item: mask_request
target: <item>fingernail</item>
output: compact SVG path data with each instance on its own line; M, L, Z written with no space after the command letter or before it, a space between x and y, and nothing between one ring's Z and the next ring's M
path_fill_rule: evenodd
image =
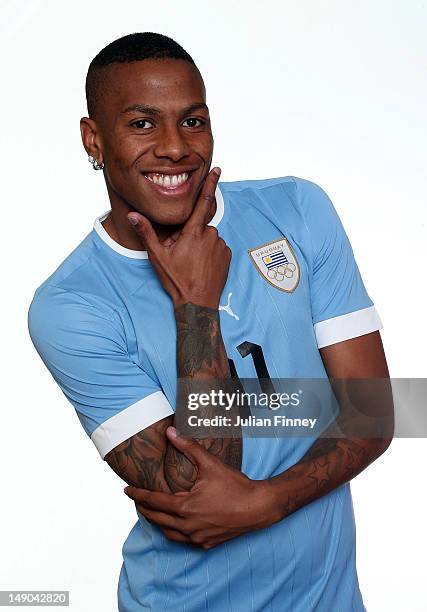
M222 175L221 174L221 169L219 167L215 167L213 170L214 173L218 176Z
M128 494L128 491L129 487L125 487L124 489L124 493L127 494Z
M137 225L139 221L136 217L130 216L128 216L128 218L131 224L135 226L136 225Z
M175 427L171 426L169 426L168 431L171 436L175 438L176 436L177 438L177 432Z

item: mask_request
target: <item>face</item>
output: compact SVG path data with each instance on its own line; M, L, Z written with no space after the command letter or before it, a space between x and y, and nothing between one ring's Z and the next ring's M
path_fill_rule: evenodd
M204 85L197 68L184 60L163 59L138 61L125 64L115 64L108 67L108 89L100 100L96 121L88 120L82 128L82 134L86 150L105 165L104 173L112 205L128 206L126 212L133 209L147 215L153 222L164 225L178 225L184 223L190 215L211 166L213 147L213 141Z

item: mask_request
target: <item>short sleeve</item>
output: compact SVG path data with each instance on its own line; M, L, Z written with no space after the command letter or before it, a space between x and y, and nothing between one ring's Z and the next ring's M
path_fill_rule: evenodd
M295 178L298 199L310 238L311 263L310 288L313 324L318 347L320 348L382 329L382 323L373 302L367 292L358 268L351 245L337 213L329 197L321 187L311 181Z
M74 407L85 431L90 436L102 458L117 445L152 424L174 413L158 382L148 375L128 354L125 334L119 315L113 309L104 311L77 294L57 287L46 286L36 291L28 311L28 326L31 339L39 355L68 400Z

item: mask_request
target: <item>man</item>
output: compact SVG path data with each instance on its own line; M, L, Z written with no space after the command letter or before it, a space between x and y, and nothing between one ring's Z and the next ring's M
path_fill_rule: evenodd
M77 412L81 424L111 468L131 486L126 492L136 503L138 518L125 543L118 592L120 612L146 610L319 612L364 610L355 564L355 527L349 481L387 449L392 437L270 437L244 436L212 436L194 440L175 434L175 418L185 410L179 382L187 385L219 379L229 383L243 379L316 378L320 379L389 378L380 336L381 322L363 284L347 236L327 195L317 184L297 177L218 183L220 169L211 168L213 141L203 80L191 57L174 41L157 33L127 35L104 48L91 63L85 83L89 116L81 119L82 141L93 167L103 171L111 207L95 219L93 230L36 291L29 312L29 331L38 353ZM207 405L202 414L214 415L213 406Z

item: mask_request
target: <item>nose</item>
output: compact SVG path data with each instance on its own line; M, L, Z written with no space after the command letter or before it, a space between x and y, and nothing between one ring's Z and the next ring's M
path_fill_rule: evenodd
M158 133L158 139L154 151L155 157L167 157L174 161L177 161L188 155L190 150L189 145L180 130L179 126L175 125L164 125L162 129Z

